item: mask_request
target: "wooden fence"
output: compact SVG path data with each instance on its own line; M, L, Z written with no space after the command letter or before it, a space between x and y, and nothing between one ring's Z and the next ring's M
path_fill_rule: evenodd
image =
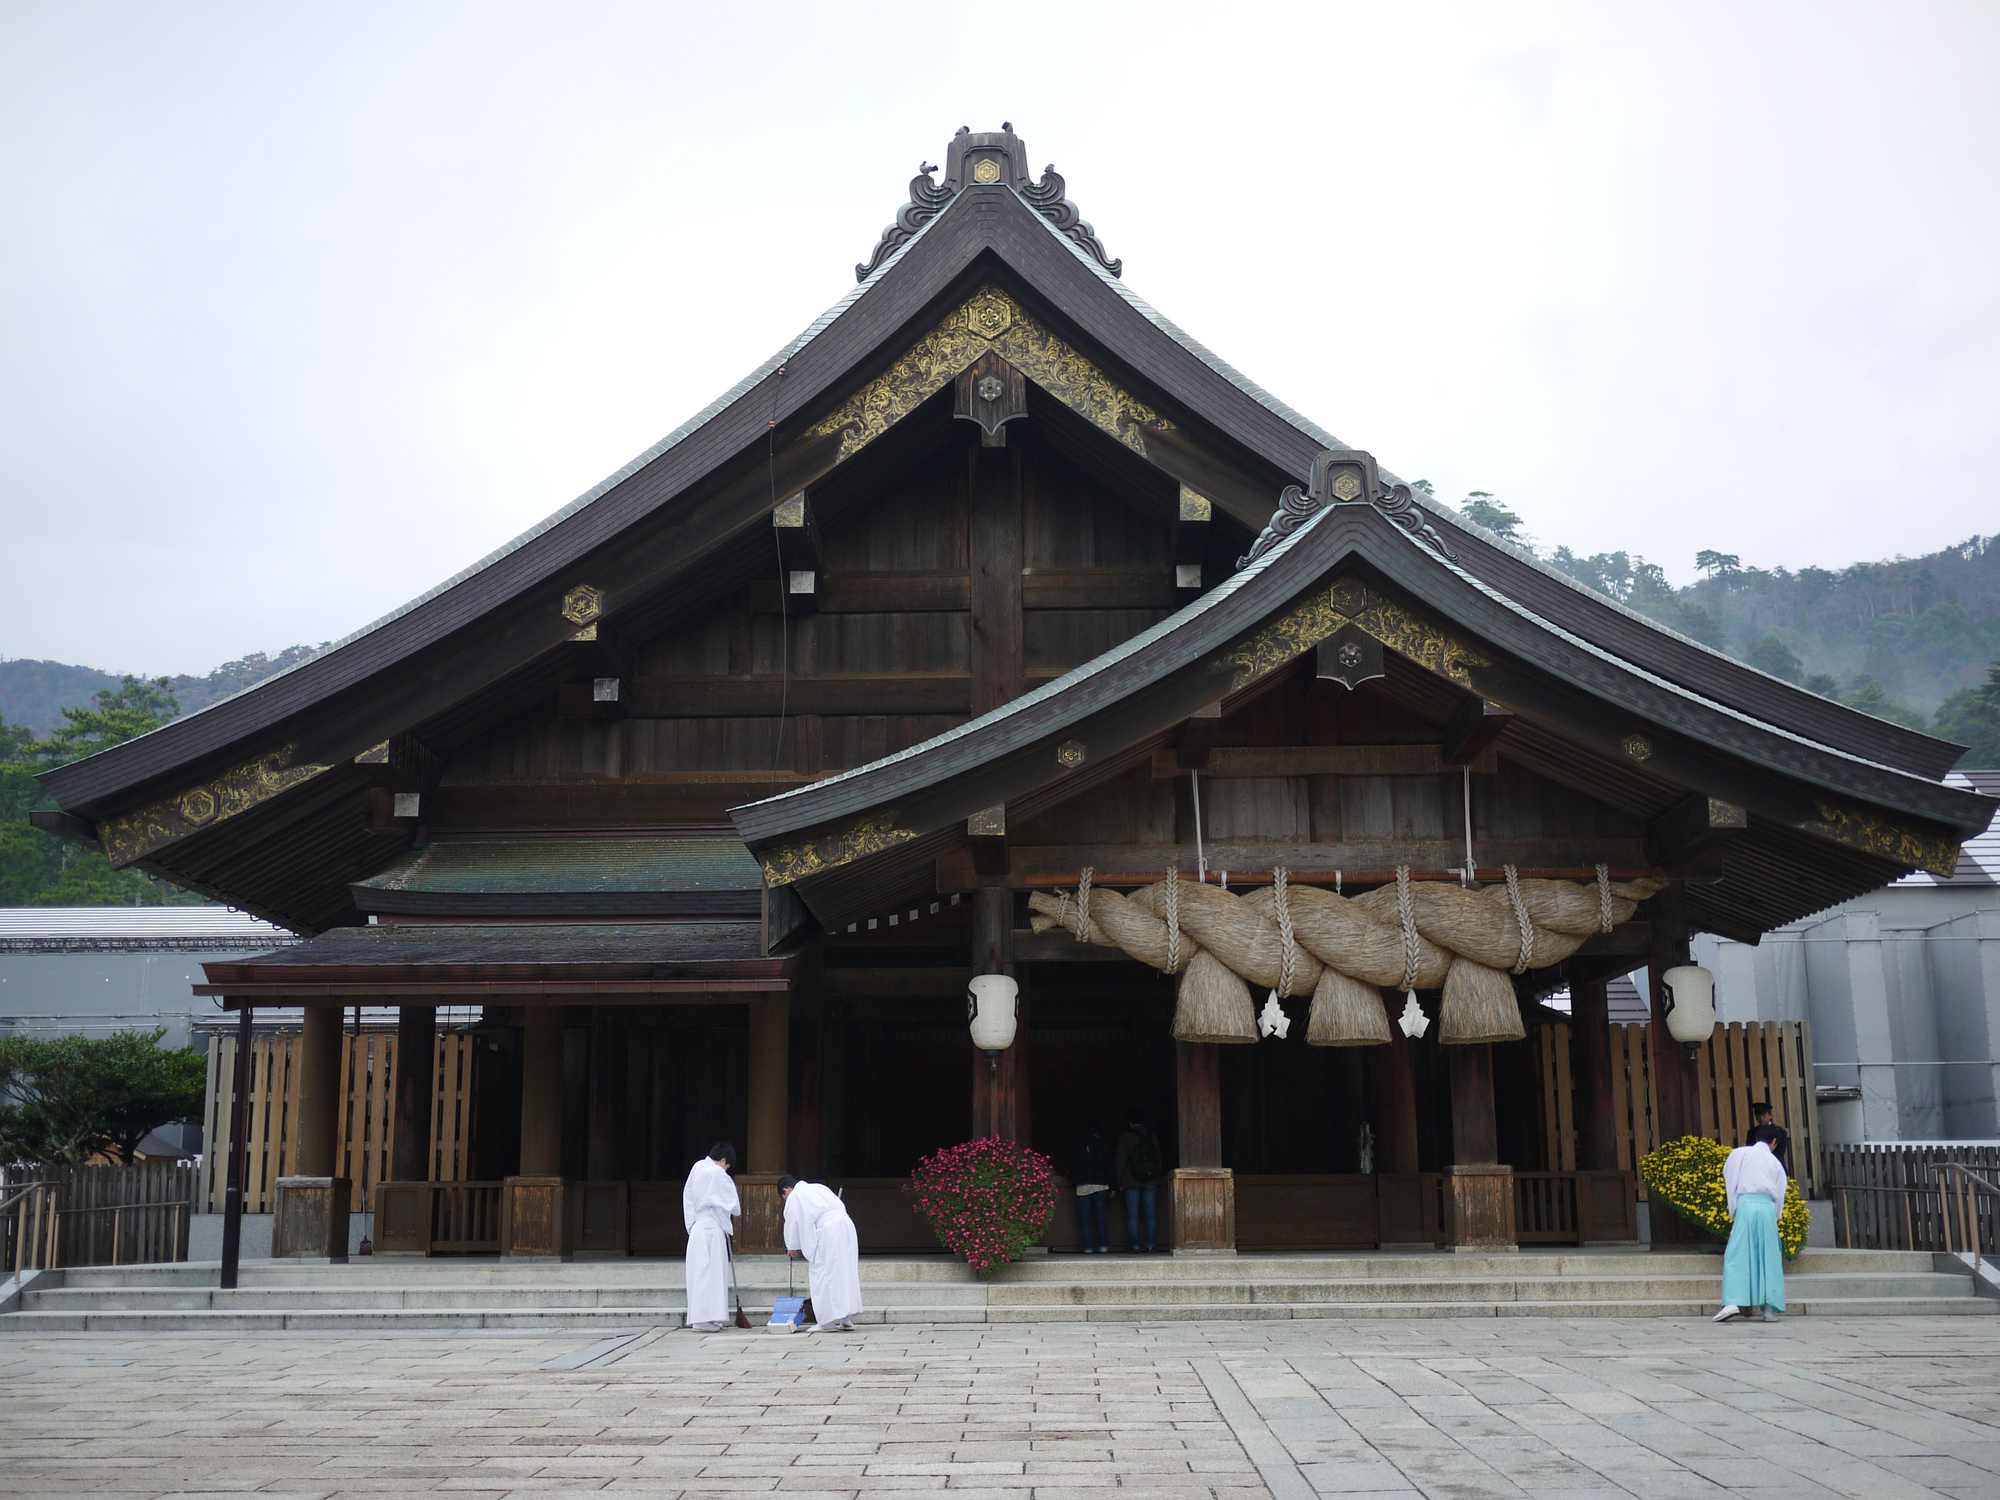
M188 1254L189 1219L194 1209L197 1170L190 1164L158 1161L116 1166L19 1166L0 1169L0 1203L26 1191L0 1218L0 1274L10 1274L18 1267L50 1267L184 1261Z
M1812 1081L1811 1037L1807 1022L1721 1024L1697 1053L1697 1085L1701 1114L1700 1134L1732 1146L1743 1143L1751 1127L1749 1105L1770 1101L1776 1122L1791 1131L1792 1169L1807 1197L1820 1196L1819 1131ZM1650 1028L1643 1024L1614 1024L1609 1027L1613 1119L1619 1169L1633 1173L1640 1200L1648 1195L1638 1172L1641 1159L1659 1145ZM1576 1117L1570 1024L1553 1022L1530 1033L1544 1169L1564 1173L1576 1169Z
M1823 1183L1834 1204L1836 1243L1842 1248L1944 1250L1966 1238L1961 1232L1954 1241L1947 1233L1946 1214L1960 1212L1955 1193L1950 1204L1936 1164L1957 1163L2000 1185L2000 1146L1911 1144L1828 1144L1822 1148ZM1978 1193L1972 1199L1981 1254L2000 1256L2000 1207L1992 1194Z
M397 1041L394 1032L377 1030L344 1035L343 1084L336 1147L336 1174L352 1179L357 1213L371 1204L374 1184L388 1177L393 1143L393 1094ZM272 1212L277 1178L296 1174L300 1032L259 1033L252 1042L244 1211L254 1213ZM441 1031L435 1045L437 1073L433 1093L431 1178L442 1182L466 1178L473 1132L476 1083L486 1050L474 1035ZM237 1038L218 1034L210 1047L204 1125L208 1148L202 1164L201 1199L211 1213L224 1208Z

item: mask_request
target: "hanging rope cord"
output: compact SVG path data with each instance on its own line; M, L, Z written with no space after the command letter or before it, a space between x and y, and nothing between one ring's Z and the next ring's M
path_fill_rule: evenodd
M1535 945L1534 927L1521 894L1516 866L1509 864L1503 867L1509 899L1517 921L1520 949L1518 959L1512 971L1516 975L1526 974L1530 965Z
M1081 871L1078 884L1076 937L1078 942L1087 942L1090 925L1089 905L1094 868L1086 866Z
M1288 899L1288 870L1284 867L1273 867L1273 885L1277 922L1281 944L1278 994L1288 997L1293 994L1297 962L1297 951Z
M1409 866L1400 864L1396 869L1397 910L1403 936L1403 975L1397 987L1405 990L1410 997L1414 999L1414 980L1421 963L1421 952L1418 933L1415 924L1410 889Z
M1596 866L1596 882L1599 901L1599 931L1605 933L1611 932L1615 925L1608 869L1608 864L1600 862Z
M1180 953L1181 937L1178 888L1180 881L1178 864L1176 862L1169 867L1167 878L1166 907L1165 921L1167 929L1167 973L1177 973L1180 969Z

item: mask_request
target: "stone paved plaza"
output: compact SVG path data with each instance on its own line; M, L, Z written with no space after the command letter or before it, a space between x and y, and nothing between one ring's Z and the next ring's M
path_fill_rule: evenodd
M823 1337L633 1329L627 1337L410 1334L364 1338L306 1334L15 1337L0 1342L0 1494L41 1495L724 1495L760 1492L865 1495L908 1489L1029 1500L1069 1496L1505 1496L1844 1496L1870 1500L1926 1495L2000 1497L2000 1328L1985 1318L1804 1318L1770 1326L1661 1320L1494 1319L893 1327Z

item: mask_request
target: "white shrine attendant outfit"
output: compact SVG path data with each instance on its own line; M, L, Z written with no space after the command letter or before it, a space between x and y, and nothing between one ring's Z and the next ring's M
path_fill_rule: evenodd
M688 1326L706 1332L718 1331L729 1324L729 1238L734 1234L731 1219L742 1212L735 1183L721 1162L705 1156L694 1164L685 1183L683 1198L684 1220L688 1238L685 1266Z
M1787 1195L1788 1181L1783 1165L1762 1141L1732 1151L1724 1164L1724 1182L1733 1223L1724 1258L1723 1307L1714 1321L1727 1321L1748 1307L1763 1306L1768 1321L1785 1310L1782 1248L1777 1225Z
M786 1250L801 1252L808 1263L810 1294L818 1328L851 1328L851 1318L863 1310L858 1267L858 1242L855 1228L841 1200L826 1186L800 1180L787 1195L784 1216Z

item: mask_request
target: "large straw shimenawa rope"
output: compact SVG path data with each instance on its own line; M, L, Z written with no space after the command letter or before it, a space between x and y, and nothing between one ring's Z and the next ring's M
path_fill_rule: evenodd
M1367 1045L1393 1040L1382 988L1444 990L1439 1038L1450 1045L1521 1039L1525 1034L1511 975L1560 963L1592 935L1630 918L1639 902L1664 886L1656 879L1612 883L1602 865L1595 883L1520 878L1509 866L1506 884L1477 890L1441 882L1400 880L1359 897L1278 880L1247 895L1173 876L1127 895L1090 884L1091 871L1083 872L1077 896L1036 892L1029 899L1035 931L1062 925L1082 942L1117 948L1166 973L1183 973L1172 1034L1180 1040L1247 1044L1257 1038L1251 983L1283 996L1312 995L1307 1042L1324 1046Z

